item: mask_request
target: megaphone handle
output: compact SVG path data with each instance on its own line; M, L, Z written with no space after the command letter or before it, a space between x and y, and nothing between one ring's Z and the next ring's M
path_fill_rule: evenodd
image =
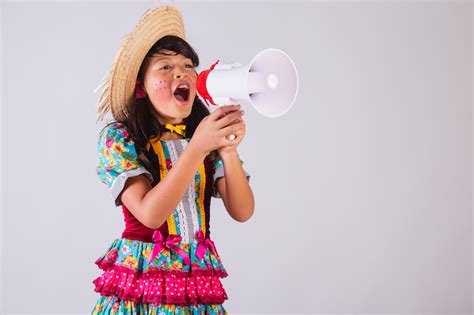
M226 104L237 104L238 102L237 100L229 99L231 98L226 98L227 101ZM234 140L236 139L236 135L232 134L228 136L225 138L229 140Z

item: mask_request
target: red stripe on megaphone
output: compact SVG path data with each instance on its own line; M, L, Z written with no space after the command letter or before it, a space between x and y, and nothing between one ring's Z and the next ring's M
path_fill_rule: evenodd
M210 69L202 71L198 76L196 80L196 87L199 94L202 97L213 105L216 105L212 98L207 89L207 79L210 73L220 61L221 60L217 60L210 68Z

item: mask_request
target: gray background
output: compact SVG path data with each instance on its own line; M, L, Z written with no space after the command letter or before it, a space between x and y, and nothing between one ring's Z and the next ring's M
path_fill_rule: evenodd
M213 199L212 234L230 276L223 281L230 298L224 305L232 313L472 313L472 41L473 4L466 1L401 1L397 2L267 2L251 3L177 2L183 13L189 41L201 56L201 71L217 59L247 62L260 50L270 47L281 48L292 57L299 71L300 91L294 107L282 118L268 119L247 106L247 135L239 150L256 196L256 215L244 225L231 220L219 200ZM93 292L92 280L101 273L93 263L123 231L121 208L115 208L106 188L95 175L97 131L103 126L95 123L95 88L110 65L122 38L131 29L151 2L41 3L2 2L2 105L1 110L2 274L2 313L88 313L99 296Z

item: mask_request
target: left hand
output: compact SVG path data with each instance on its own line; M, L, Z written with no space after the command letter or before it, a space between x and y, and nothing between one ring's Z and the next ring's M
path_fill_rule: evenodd
M232 140L232 144L221 148L217 150L221 158L223 158L227 155L230 154L235 153L238 146L241 142L243 139L246 133L246 129L245 122L242 117L241 119L235 121L228 126L230 126L237 127L236 131L232 133L236 136L234 140Z

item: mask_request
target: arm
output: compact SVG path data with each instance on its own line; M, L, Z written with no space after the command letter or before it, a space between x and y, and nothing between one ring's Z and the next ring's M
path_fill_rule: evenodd
M122 202L141 223L152 229L159 228L173 212L192 181L200 165L203 161L206 155L201 150L197 150L191 141L183 151L176 163L165 178L152 188L147 179L143 176L137 176L128 179L121 197Z
M225 176L217 179L216 184L217 189L222 198L225 207L231 217L235 220L241 222L245 222L253 215L254 209L254 196L242 167L236 150L232 150L227 153L222 153L221 157L224 167Z
M195 130L193 137L167 175L153 189L144 176L138 176L129 178L125 184L121 197L122 202L141 223L150 228L159 228L173 212L192 181L199 167L205 158L211 151L229 144L229 140L226 139L227 136L236 132L237 126L227 126L243 114L237 111L235 106L220 107L220 108L204 118ZM230 114L222 118L220 117L227 112Z

